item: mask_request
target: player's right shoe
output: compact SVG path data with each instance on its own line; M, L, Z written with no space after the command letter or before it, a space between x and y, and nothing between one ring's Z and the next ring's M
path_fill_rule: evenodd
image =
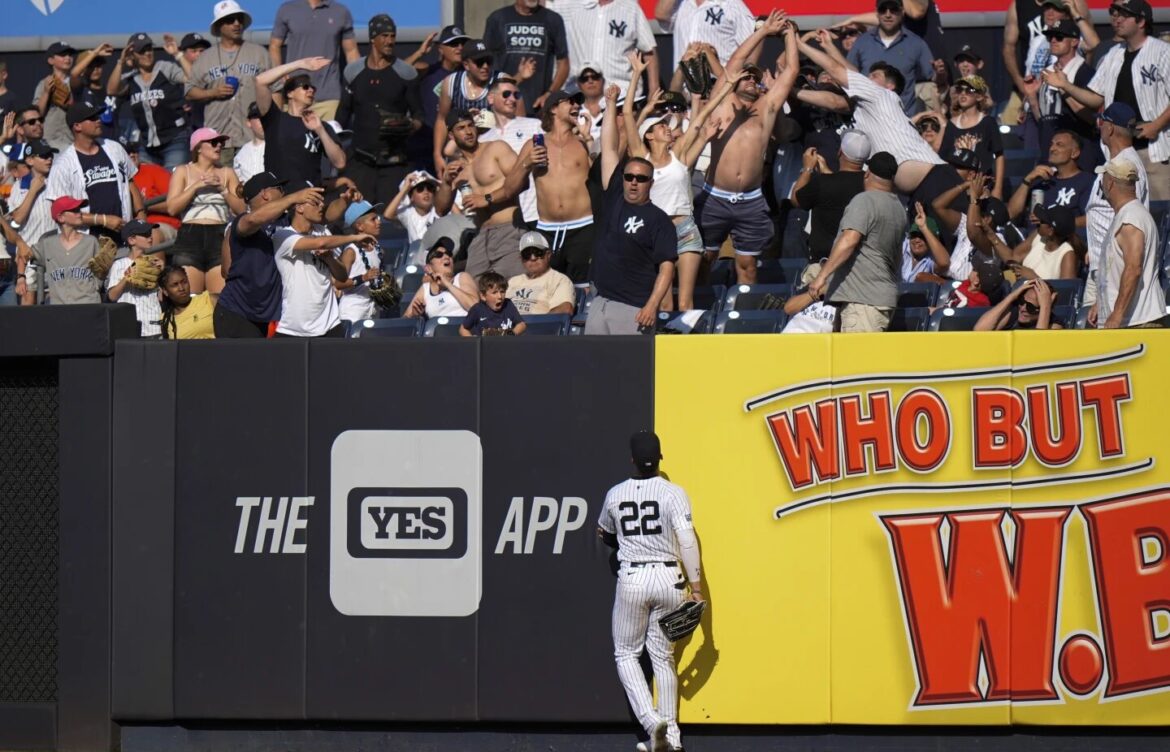
M666 734L668 723L665 719L657 723L652 734L650 742L650 752L669 752L670 746L666 739Z

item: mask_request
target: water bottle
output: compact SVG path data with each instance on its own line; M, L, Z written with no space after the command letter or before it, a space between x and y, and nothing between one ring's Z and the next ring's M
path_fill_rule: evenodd
M458 191L464 201L463 210L465 216L472 217L474 214L474 210L466 206L466 199L474 192L472 187L469 182L463 182L458 187Z
M1031 192L1030 201L1030 212L1034 213L1036 209L1044 205L1044 190L1039 188L1033 188Z

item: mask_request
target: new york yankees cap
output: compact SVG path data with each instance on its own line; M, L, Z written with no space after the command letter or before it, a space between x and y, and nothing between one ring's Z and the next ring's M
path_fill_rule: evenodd
M662 459L660 440L653 431L638 431L631 436L630 441L631 456L635 464L642 469L650 469Z
M464 42L472 38L458 26L454 25L448 25L442 29L439 35L439 43L445 45L452 45Z
M954 56L954 60L958 60L963 58L967 58L977 62L982 62L983 58L973 46L969 44L964 44Z

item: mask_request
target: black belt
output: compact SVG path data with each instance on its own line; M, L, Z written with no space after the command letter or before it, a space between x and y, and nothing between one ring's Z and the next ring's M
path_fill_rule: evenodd
M626 565L631 568L639 568L650 565L662 565L668 567L678 567L677 561L652 561L648 562L626 562Z

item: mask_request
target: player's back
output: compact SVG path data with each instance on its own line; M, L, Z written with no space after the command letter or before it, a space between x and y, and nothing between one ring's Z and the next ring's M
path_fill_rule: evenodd
M685 492L678 486L659 477L646 478L632 478L614 486L607 494L600 521L603 528L616 534L619 545L618 557L620 561L638 562L661 561L675 561L678 557L677 529L692 527L690 504Z

